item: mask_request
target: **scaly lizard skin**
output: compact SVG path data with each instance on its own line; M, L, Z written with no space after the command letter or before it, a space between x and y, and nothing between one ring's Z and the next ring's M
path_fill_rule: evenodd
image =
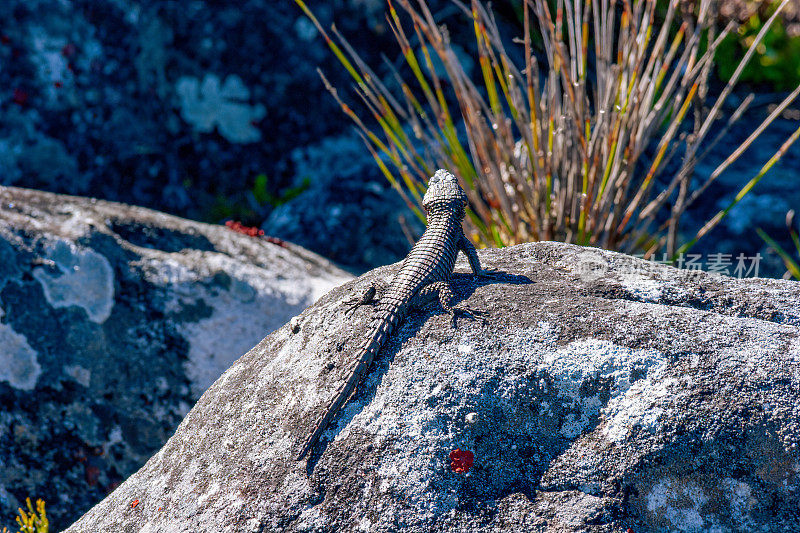
M437 294L441 307L454 316L456 309L450 306L453 293L449 283L459 249L466 254L472 271L479 276L490 276L494 273L482 270L475 248L465 236L461 226L467 203L467 197L454 176L445 170L438 170L429 181L422 203L427 213L427 229L405 259L385 292L375 302L376 286L371 286L350 310L362 304L374 304L373 316L353 368L347 380L338 390L321 420L305 443L297 459L302 459L318 441L337 413L349 399L369 369L370 365L382 346L411 308Z

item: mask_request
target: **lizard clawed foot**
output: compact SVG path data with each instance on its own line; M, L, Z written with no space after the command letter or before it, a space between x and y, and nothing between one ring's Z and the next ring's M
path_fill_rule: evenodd
M344 303L348 305L344 312L345 316L362 305L374 305L378 302L374 299L377 291L374 285L366 289L362 296L346 300Z
M347 315L362 305L361 298L352 298L343 302L349 306L344 310L344 314Z
M374 301L364 302L359 298L357 299L351 299L344 302L349 306L345 309L344 314L347 315L355 310L359 307L363 305L368 305L373 306L378 302Z
M480 273L476 275L478 278L485 279L496 279L500 277L506 273L493 269L482 269Z
M471 320L477 320L479 317L485 324L485 318L484 318L487 314L486 312L469 308L454 307L450 311L453 323L453 327L456 328L457 326L457 318L459 314Z

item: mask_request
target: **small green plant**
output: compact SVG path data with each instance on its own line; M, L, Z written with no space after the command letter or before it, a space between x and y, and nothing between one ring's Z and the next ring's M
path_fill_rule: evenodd
M800 37L797 33L799 23L787 24L785 20L772 25L757 48L755 58L743 71L740 78L742 82L767 83L777 90L790 90L800 82ZM733 74L737 61L755 39L768 17L779 3L774 1L751 2L745 2L745 10L751 14L745 19L739 18L741 22L737 29L722 41L717 52L715 59L720 78L727 81ZM724 17L728 11L735 12L735 1L723 2L721 10Z
M268 176L262 173L256 176L250 189L237 192L231 195L218 194L206 218L215 221L230 219L236 219L251 225L259 224L263 217L265 211L270 207L277 207L291 200L306 190L310 185L310 180L306 177L300 185L284 189L278 194L270 193L268 186Z
M786 225L788 229L791 240L796 249L796 259L765 232L760 227L756 230L759 235L782 259L787 268L787 272L784 274L784 278L793 277L800 282L800 236L797 229L793 226L795 212L791 209L786 216Z
M287 188L281 191L278 196L269 192L267 187L268 181L267 175L262 173L257 175L254 180L254 184L251 193L256 202L263 205L267 204L273 207L277 207L293 199L310 187L310 179L304 178L301 184L296 186Z
M736 122L752 99L745 99L718 136L709 135L723 105L786 0L782 2L753 40L717 99L709 106L705 96L716 50L734 27L732 23L718 32L712 0L695 2L669 1L663 24L656 25L657 0L553 0L524 0L521 46L525 64L517 67L506 50L508 36L502 36L493 14L476 0L467 6L455 1L474 29L479 77L474 80L452 46L447 28L438 24L424 0L395 0L408 20L403 21L391 0L387 20L400 46L406 75L389 63L397 91L393 91L372 71L334 27L330 37L302 0L294 0L319 29L334 54L356 82L356 92L379 128L373 129L345 102L320 72L329 91L355 123L380 169L419 217L425 183L436 168L445 167L458 176L471 201L465 232L479 246L500 246L535 240L558 240L650 255L664 249L671 257L678 252L680 216L800 92L800 87L701 185L692 182L695 167ZM733 201L738 202L763 176L797 138L794 134ZM685 251L725 217L730 207L711 219L680 251ZM671 160L679 160L678 168L665 175ZM541 42L542 52L534 53L533 42Z
M19 516L15 518L20 529L17 533L48 533L49 529L49 522L46 516L45 506L45 502L39 498L36 502L35 510L32 504L30 498L26 498L27 512L21 508L18 509ZM1 533L11 533L8 529L4 527Z

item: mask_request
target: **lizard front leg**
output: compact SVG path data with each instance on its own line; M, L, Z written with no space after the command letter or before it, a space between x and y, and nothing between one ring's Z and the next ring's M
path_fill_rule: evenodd
M473 272L477 277L490 278L496 277L500 272L495 271L482 268L475 248L469 239L462 233L458 243L458 247L467 257L471 268Z

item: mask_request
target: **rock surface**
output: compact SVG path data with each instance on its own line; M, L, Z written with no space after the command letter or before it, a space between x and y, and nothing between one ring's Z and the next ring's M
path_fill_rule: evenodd
M12 523L16 509L27 496L45 499L53 530L63 529L140 467L166 440L199 396L235 359L333 287L353 277L318 256L289 243L278 245L216 226L192 222L137 207L0 186L0 448L0 525Z
M483 320L460 319L454 330L447 315L432 309L413 312L383 349L357 396L348 404L307 463L294 461L303 441L345 375L370 313L363 309L345 318L343 300L362 290L374 278L391 276L398 265L381 268L334 290L239 359L201 398L169 441L146 465L70 528L68 532L277 531L625 531L796 531L800 526L800 286L792 281L728 278L652 264L615 253L554 243L538 243L481 252L482 263L507 273L507 278L477 283L468 275L456 276L457 297L471 309L486 312ZM474 454L474 463L466 473L466 451ZM466 273L464 260L456 268Z

